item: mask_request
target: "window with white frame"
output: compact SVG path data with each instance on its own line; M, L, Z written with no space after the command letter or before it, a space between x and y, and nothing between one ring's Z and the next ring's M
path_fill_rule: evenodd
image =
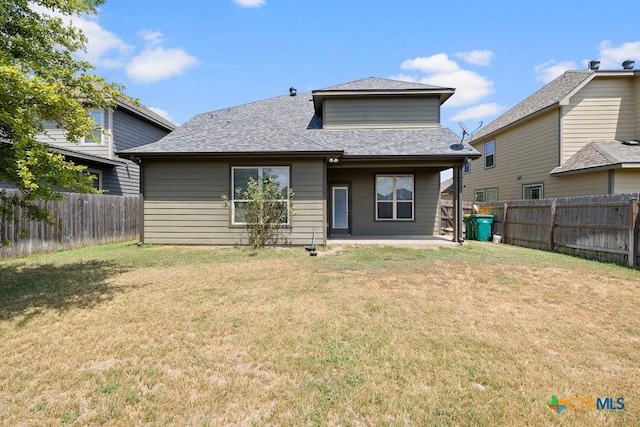
M495 141L490 141L484 144L484 150L485 168L490 168L495 166Z
M474 191L474 202L496 202L498 199L498 188L492 188L490 189L482 189Z
M376 175L376 220L414 220L414 175Z
M464 165L464 167L463 171L465 174L469 174L471 170L471 160L469 159L467 159Z
M259 167L255 166L248 167L232 167L232 225L247 225L249 222L249 211L251 200L247 199L247 192L250 181L256 181L262 188L262 183L269 179L273 180L275 184L279 187L280 198L263 202L277 204L279 212L282 212L280 223L286 225L290 223L289 213L290 171L289 167L285 166Z
M523 190L523 199L530 200L539 199L543 199L543 184L541 183L539 184L530 184L522 186Z
M94 110L89 110L87 114L93 119L94 123L94 127L91 133L96 140L86 137L81 139L81 143L100 143L100 144L108 142L109 135L107 132L110 127L110 115L108 110L98 109L92 109Z

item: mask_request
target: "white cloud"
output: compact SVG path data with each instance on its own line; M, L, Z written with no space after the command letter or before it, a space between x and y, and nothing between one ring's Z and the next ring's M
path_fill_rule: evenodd
M246 8L255 7L259 7L265 4L265 0L233 0L234 2L235 3L243 7L248 7Z
M460 111L449 119L456 122L467 120L481 120L487 117L493 116L497 115L503 111L502 107L496 103L488 103L482 104Z
M485 66L489 66L493 57L494 52L489 50L475 50L471 51L461 52L456 53L456 57L460 58L466 62L471 64Z
M59 17L82 31L87 38L86 52L79 52L78 57L88 61L94 65L113 69L124 68L127 76L136 82L145 83L152 83L182 74L187 69L197 63L197 59L187 53L181 48L172 48L168 49L163 47L164 37L162 31L141 30L139 34L145 44L144 50L138 54L134 55L135 48L121 39L116 35L100 26L98 16L67 16L35 4L31 2L30 7L38 13L45 13L54 17ZM246 3L251 3L247 0L242 0Z
M577 67L576 63L571 61L565 61L557 63L553 60L551 60L544 63L535 66L534 70L536 74L536 80L540 81L546 84L550 82L568 70L575 70Z
M83 17L74 17L71 21L74 26L80 29L84 33L88 40L86 47L86 53L79 55L95 65L101 65L104 60L112 61L115 59L106 57L115 53L116 57L127 56L134 48L125 42L113 33L108 31L101 27L96 17L89 18Z
M145 50L138 55L134 57L125 69L128 77L139 83L151 83L156 82L182 74L188 68L196 64L197 62L196 58L190 55L180 48L166 49L160 46L145 49Z
M455 94L443 105L446 107L453 107L473 104L494 91L493 82L487 78L473 71L462 69L457 62L449 58L447 54L442 53L426 57L418 57L402 61L401 68L405 70L415 70L427 75L421 76L414 76L402 74L392 77L396 79L446 87L451 87L456 89Z
M125 71L128 77L138 83L152 83L167 79L181 74L187 69L197 63L197 59L186 52L181 48L164 48L162 45L164 38L162 32L158 31L142 30L139 34L146 44L146 48L140 53L132 58L125 67Z
M427 74L431 74L433 73L438 74L455 72L460 69L459 65L454 61L449 59L447 55L443 53L427 57L418 57L406 60L401 64L401 68L405 70L416 70Z
M121 57L130 54L134 47L126 43L115 34L106 30L100 26L97 16L71 16L62 14L34 3L30 3L30 8L36 12L42 14L46 14L52 17L60 18L67 24L81 30L87 38L86 52L78 52L78 57L91 63L96 66L103 65L113 69L115 63L121 62ZM117 58L105 58L111 54L115 54Z
M600 70L622 69L622 62L628 59L632 59L640 62L640 41L626 42L619 46L613 46L611 40L605 40L600 43L599 50L601 64L600 65Z
M138 33L146 43L148 47L149 46L157 46L163 43L164 37L162 32L158 31L143 30Z
M413 76L407 75L403 73L399 73L401 74L393 75L388 77L389 79L402 81L411 82L418 82L418 78L417 78Z
M149 106L146 108L148 108L152 111L168 120L175 123L173 118L171 114L165 110L157 107L153 107Z

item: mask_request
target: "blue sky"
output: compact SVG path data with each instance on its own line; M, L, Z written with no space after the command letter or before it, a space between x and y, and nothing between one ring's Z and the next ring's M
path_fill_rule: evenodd
M640 2L628 0L603 2L566 0L537 2L509 1L458 1L398 0L394 1L304 0L107 0L96 17L75 18L74 22L84 30L89 39L87 57L96 67L95 72L111 81L124 83L127 93L179 124L200 113L285 94L291 85L304 92L371 76L402 79L456 88L456 94L443 105L441 123L459 133L457 121L463 121L473 130L481 119L487 123L567 69L585 69L589 59L601 59L603 69L620 69L623 59L637 59L640 69L640 32L636 29L640 14Z

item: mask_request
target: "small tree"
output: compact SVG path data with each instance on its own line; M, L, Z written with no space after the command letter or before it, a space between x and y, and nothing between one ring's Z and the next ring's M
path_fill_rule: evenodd
M45 131L44 122L53 122L66 132L67 141L76 141L81 137L94 139L95 122L87 115L87 109L114 108L116 98L121 97L121 86L107 83L104 79L92 74L93 66L75 55L86 49L88 40L81 30L72 25L70 18L85 15L96 15L103 0L0 0L0 181L8 183L20 190L20 196L10 197L0 190L0 215L7 216L13 214L15 207L21 207L28 218L51 221L52 217L46 209L38 206L37 200L58 200L62 198L61 189L82 192L94 192L92 176L85 171L86 167L76 165L49 149L48 145L38 141L37 136Z
M291 204L294 194L292 189L288 190L287 194L283 194L284 190L275 178L267 178L260 181L250 177L246 190L236 190L236 199L244 200L235 204L236 216L244 219L249 241L249 245L253 248L261 248L268 244L277 244L287 226L287 220L290 216L295 214ZM222 198L227 208L233 207L227 196L223 195Z

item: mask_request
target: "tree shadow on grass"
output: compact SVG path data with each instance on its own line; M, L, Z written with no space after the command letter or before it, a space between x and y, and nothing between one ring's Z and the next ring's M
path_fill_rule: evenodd
M60 265L48 264L38 265L20 264L0 265L0 322L21 318L20 324L25 324L31 319L51 309L61 312L74 308L91 308L112 299L114 294L123 292L122 288L109 283L109 278L126 271L123 266L111 262L95 261L82 262Z

